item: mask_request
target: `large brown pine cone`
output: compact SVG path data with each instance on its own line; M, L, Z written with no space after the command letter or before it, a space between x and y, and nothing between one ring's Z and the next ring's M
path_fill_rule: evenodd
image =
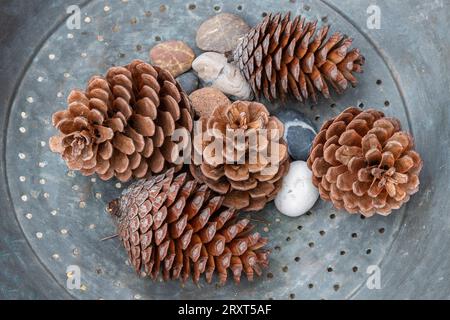
M413 139L408 133L401 131L401 126L398 119L386 117L379 111L371 109L363 111L359 108L351 107L342 112L339 116L324 123L320 131L314 140L307 164L313 173L313 183L319 190L322 199L331 200L336 208L344 208L351 213L359 212L368 217L376 213L383 215L389 215L392 209L397 209L409 200L410 196L419 190L419 174L422 167L422 161L420 155L413 150L414 144Z
M272 100L278 97L284 100L288 92L299 100L305 102L309 97L316 103L318 91L328 99L330 96L328 85L332 86L337 93L342 93L348 86L348 81L353 87L358 83L352 72L362 72L362 67L364 60L358 49L349 50L353 40L338 32L327 38L329 26L321 27L316 34L317 21L305 23L305 19L299 16L291 20L289 11L283 18L280 12L274 15L270 14L244 37L234 52L234 58L244 76L250 83L256 96L260 97L261 91L268 100Z
M185 173L181 173L174 177L174 170L170 169L166 173L152 178L139 180L124 190L121 197L112 201L107 209L116 218L119 236L129 256L131 262L137 272L142 270L155 281L161 271L164 280L181 278L184 283L190 276L196 284L203 273L208 283L212 282L212 276L215 270L222 285L226 282L229 269L236 283L240 282L242 270L246 274L249 280L253 280L254 274L261 275L261 267L267 267L269 251L261 248L267 244L267 239L261 237L259 233L253 231L248 219L237 217L235 209L228 209L222 206L223 196L217 195L204 184L200 184Z
M176 144L171 141L171 136L176 128L187 140L193 127L190 104L187 96L169 72L139 60L134 60L127 66L110 68L105 77L95 76L90 79L86 91L74 90L68 95L68 108L53 114L52 123L59 130L59 134L50 138L50 147L53 152L60 153L70 169L79 170L85 175L98 174L100 178L107 180L115 176L122 181L126 181L133 177L140 178L152 173L159 173L167 167L173 166L179 162Z
M281 179L287 173L289 166L289 159L286 144L283 140L284 125L275 117L271 116L264 105L256 102L238 101L217 107L209 118L201 117L194 129L194 159L190 167L192 175L218 193L225 195L224 205L230 207L247 211L254 211L262 209L268 201L272 200L281 187ZM204 140L199 140L201 136ZM232 138L234 134L236 138Z

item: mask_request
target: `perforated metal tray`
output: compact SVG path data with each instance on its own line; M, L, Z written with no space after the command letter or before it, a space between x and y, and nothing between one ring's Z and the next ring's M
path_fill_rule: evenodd
M366 25L368 1L177 1L110 0L79 3L82 16L80 30L69 30L65 23L65 10L74 1L55 1L39 9L16 1L2 4L2 23L16 25L15 37L3 35L9 41L3 44L6 53L1 59L12 61L16 50L19 63L2 64L5 105L3 140L3 211L0 262L0 298L156 299L222 299L330 299L353 298L450 298L448 243L449 239L448 160L448 99L440 91L448 87L448 67L441 50L449 50L448 35L443 33L443 23L448 24L449 7L441 1L411 1L400 11L400 1L380 3L382 23L381 30L368 30ZM268 104L272 112L285 107L298 108L319 126L328 118L336 115L349 105L378 108L402 121L404 128L415 135L418 150L424 155L425 167L421 176L421 190L407 205L390 216L367 219L337 211L328 203L319 200L308 215L293 219L280 215L272 203L255 217L263 234L269 237L272 250L270 266L263 276L252 283L244 281L238 286L230 283L222 287L201 282L199 287L189 282L183 287L177 282L154 282L137 276L128 264L126 256L117 239L99 240L115 233L113 222L104 212L105 203L119 194L124 185L116 181L105 182L67 170L63 161L48 149L48 138L56 132L51 125L51 113L65 107L65 99L72 88L83 88L92 74L103 74L111 65L123 65L135 58L148 60L148 51L157 42L172 39L184 40L199 52L195 45L196 30L204 19L220 12L240 14L250 25L256 24L268 11L288 11L332 25L332 31L340 31L354 37L354 46L360 48L367 60L359 86L330 101L322 100L316 106L289 101L286 106ZM66 289L68 265L78 265L81 271L81 290ZM368 266L380 266L382 289L370 290L366 285ZM37 25L30 29L29 22L16 21L22 9ZM7 75L15 79L10 84ZM428 32L421 30L426 24Z

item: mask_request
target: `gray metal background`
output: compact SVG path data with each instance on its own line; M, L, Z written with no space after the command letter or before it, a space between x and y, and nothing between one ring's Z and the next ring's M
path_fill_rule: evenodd
M450 8L448 1L337 1L259 1L250 5L245 1L115 1L4 1L0 4L1 88L0 96L4 111L0 115L2 126L0 199L2 203L0 229L0 298L156 299L165 298L297 299L384 298L450 298L450 259L448 247L450 236L448 164L449 153L449 31ZM125 262L125 255L117 240L99 241L103 237L114 233L112 222L103 212L104 204L120 192L116 181L102 182L68 172L61 160L43 145L55 131L50 124L51 113L65 106L64 101L71 87L83 87L91 73L103 73L110 65L124 64L134 58L147 59L148 51L158 40L182 39L194 47L195 30L205 18L219 12L232 12L240 15L251 25L256 24L263 12L288 10L332 24L332 29L350 34L366 57L365 73L360 76L361 85L330 101L321 100L315 107L289 102L289 107L297 107L319 126L327 118L337 114L348 105L374 106L401 119L405 129L413 133L425 163L421 176L421 189L404 208L386 218L378 217L363 220L332 209L329 203L319 201L309 214L296 219L282 217L271 203L258 217L270 222L260 224L260 230L270 237L272 249L271 265L262 278L252 283L245 281L238 287L231 283L223 287L201 283L199 288L190 283L182 288L178 282L156 283L137 277ZM83 16L81 30L68 30L64 23L66 6L79 2ZM83 290L66 290L66 269L69 264L81 266ZM369 290L365 285L369 265L378 265L381 270L382 290ZM381 30L367 30L367 6L377 4L381 9ZM274 111L281 107L275 104L268 107ZM90 23L83 21L89 15Z

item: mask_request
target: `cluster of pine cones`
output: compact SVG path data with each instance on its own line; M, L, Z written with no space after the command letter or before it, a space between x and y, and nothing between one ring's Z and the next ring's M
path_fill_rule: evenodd
M195 126L189 98L169 72L140 60L134 60L127 66L110 68L104 76L92 76L85 90L73 90L68 97L68 108L53 114L52 122L60 134L50 138L50 148L61 155L70 170L78 170L84 175L96 174L105 181L115 177L121 181L137 180L124 190L121 197L110 202L108 210L117 222L118 234L136 271L145 273L153 279L161 275L164 280L192 278L196 284L204 273L207 282L212 282L212 275L216 273L221 284L225 284L230 272L235 282L239 283L243 272L250 281L268 265L267 239L254 230L249 219L239 215L237 210L258 211L275 197L289 168L290 159L283 138L284 126L261 102L239 101L217 107L210 116L198 119ZM360 212L368 217L376 213L385 215L398 208L418 189L422 159L413 149L413 137L402 131L398 120L386 117L379 111L348 108L337 117L326 122L313 142L308 164L313 173L313 183L319 189L321 197L352 213ZM301 101L317 100L318 93L329 98L329 85L338 93L357 83L354 72L361 72L364 58L357 49L349 49L353 41L337 32L327 38L328 26L317 30L316 22L305 22L304 18L270 14L245 36L234 52L234 59L257 96L262 95L269 100L284 98L289 94ZM188 157L193 156L194 161L185 166L178 144L171 140L176 132L181 139ZM241 145L229 138L228 133L238 131L246 137ZM223 146L219 151L210 147L218 140ZM253 134L259 138L253 141L247 138ZM248 161L255 150L258 157ZM197 141L198 136L209 138Z

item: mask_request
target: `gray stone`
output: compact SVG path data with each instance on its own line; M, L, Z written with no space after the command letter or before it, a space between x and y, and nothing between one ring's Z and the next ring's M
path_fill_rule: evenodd
M189 94L197 89L199 85L199 81L197 75L193 72L187 72L177 77L176 79L187 94Z
M285 130L284 137L288 145L288 151L291 157L295 160L301 160L305 161L307 160L312 142L316 134L316 130L312 122L301 112L291 109L282 109L275 115L285 124Z

